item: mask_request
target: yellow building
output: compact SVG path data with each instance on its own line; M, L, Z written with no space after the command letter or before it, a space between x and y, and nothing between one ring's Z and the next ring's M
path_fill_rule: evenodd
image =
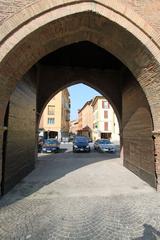
M92 101L92 100L88 101L84 104L84 105L78 112L78 133L77 131L78 135L88 136L86 137L92 138L93 122L93 109L91 105Z
M70 96L68 90L69 89L64 89L52 98L47 105L44 110L40 120L39 129L41 129L43 131L45 139L46 138L58 138L58 140L64 140L62 139L68 137L69 133L70 110Z

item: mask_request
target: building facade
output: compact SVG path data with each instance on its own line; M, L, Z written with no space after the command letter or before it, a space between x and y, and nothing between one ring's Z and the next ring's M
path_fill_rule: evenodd
M70 98L69 94L68 89L65 89L61 91L50 100L44 110L40 121L39 128L42 134L43 134L45 138L56 138L59 140L64 140L62 139L68 137L69 133L70 110Z
M94 140L101 138L108 138L115 141L119 141L119 127L116 115L115 114L113 109L107 100L102 96L96 96L91 100L86 102L80 110L78 110L78 127L77 134L80 135L86 136Z
M73 120L71 121L70 122L70 131L69 129L70 135L76 135L78 131L78 120Z
M117 118L115 114L113 109L108 101L102 96L97 96L93 99L92 103L93 113L93 140L95 140L99 138L107 138L111 139L115 141L119 141L119 128Z
M93 109L91 105L92 101L92 100L88 101L84 104L84 105L78 112L78 132L77 130L78 135L80 135L87 136L87 137L92 139L93 122Z

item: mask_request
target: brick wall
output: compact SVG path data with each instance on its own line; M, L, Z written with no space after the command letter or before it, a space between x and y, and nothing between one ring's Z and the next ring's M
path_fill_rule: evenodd
M35 73L33 70L24 76L23 80L20 81L12 95L11 95L9 107L8 132L7 137L6 153L3 160L3 173L2 190L4 194L6 192L25 176L34 168L35 158L35 145L36 141L35 136L35 128L36 120L35 122L36 110L36 102L35 77Z
M143 18L149 23L152 27L160 32L160 23L159 25L160 19L160 1L158 0L119 0L124 4L126 4L131 8Z
M33 3L38 2L38 0L0 0L0 24L1 24L6 20L16 13L20 11Z
M140 87L134 80L132 76L128 76L123 90L122 101L123 117L122 121L123 129L123 138L124 160L124 166L125 166L132 171L137 175L154 187L156 186L155 164L154 161L154 142L152 138L152 132L153 128L151 115L149 107L145 96Z
M90 41L100 46L110 52L122 61L133 73L143 88L149 103L151 107L154 124L154 130L159 132L160 123L159 116L160 112L159 97L159 90L160 86L159 81L160 76L159 53L158 33L160 16L159 11L159 0L116 0L111 3L116 8L116 3L123 2L124 6L113 12L106 8L105 10L100 5L95 9L91 3L85 4L85 10L91 7L92 12L79 13L80 8L75 5L64 10L59 9L53 13L47 12L42 16L33 19L27 22L27 19L44 10L48 8L55 3L61 3L61 1L45 0L38 1L38 5L30 9L28 6L37 0L21 0L0 0L0 17L2 26L6 19L10 19L10 23L6 26L1 28L2 37L11 32L2 44L0 58L4 60L0 65L1 78L0 79L1 86L0 93L0 112L1 110L0 122L2 129L1 137L3 134L3 114L10 95L19 80L28 70L32 66L41 58L45 55L65 45L80 41ZM124 115L126 124L124 130L126 141L129 150L131 141L133 144L132 134L130 130L140 119L138 109L142 109L142 117L148 119L145 123L149 128L149 111L147 106L141 108L137 106L136 113L131 119L127 118L127 109L130 109L124 105ZM115 90L112 100L118 113L121 113L121 100L118 89L114 88ZM134 89L132 92L130 88L124 92L124 99L127 99L128 103L134 102L134 98L130 97L136 93ZM38 111L41 111L49 93L39 94L41 101ZM133 9L137 12L152 26L158 31L156 32L152 31L149 25L129 10ZM100 80L99 86L109 97L113 89L108 90L104 88L106 82ZM61 89L67 81L62 83L56 81L55 92ZM28 11L22 13L19 18L15 14L26 7ZM13 29L26 19L26 23L14 32ZM130 163L132 149L127 154L126 163ZM141 174L151 172L147 168L143 169L140 165ZM154 156L152 143L147 136L148 142L151 146L152 159ZM94 85L96 77L89 80ZM135 156L138 151L136 146L134 145ZM111 86L115 88L115 82L110 82ZM160 154L157 150L157 159L160 159ZM146 132L151 135L152 129ZM101 0L100 2L105 4L106 0ZM157 139L156 143L157 149L159 141ZM69 15L78 11L78 14ZM131 91L131 96L126 93ZM142 132L146 133L145 127ZM96 10L98 14L92 13ZM14 15L14 19L9 18ZM142 127L140 121L138 125ZM70 1L65 0L62 3ZM60 20L56 19L62 16ZM100 13L104 14L103 18ZM120 11L120 15L116 13ZM67 17L64 17L66 13ZM48 87L50 86L48 81ZM143 145L147 146L147 143Z
M148 22L153 27L157 30L160 31L160 23L159 25L160 17L160 1L158 0L118 0L117 2L121 3L127 6L132 9L136 12ZM35 3L37 3L41 1L39 0L0 0L0 24L2 24L5 20L9 18L18 12L22 10ZM47 1L43 0L44 4L46 4L46 2ZM112 2L115 2L117 0L112 0Z

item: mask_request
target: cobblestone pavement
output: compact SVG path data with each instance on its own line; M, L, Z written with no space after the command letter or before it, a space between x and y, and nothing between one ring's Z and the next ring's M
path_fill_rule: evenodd
M0 240L23 240L27 239L32 240L113 240L153 240L160 239L160 194L122 166L121 162L116 155L96 153L86 153L74 154L68 151L63 153L40 156L35 170L11 191L0 200Z

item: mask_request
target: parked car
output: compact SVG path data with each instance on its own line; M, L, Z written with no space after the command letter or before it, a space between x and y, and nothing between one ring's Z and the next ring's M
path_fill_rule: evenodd
M94 149L98 151L105 152L110 152L115 153L116 151L116 146L109 141L111 140L105 139L99 139L95 141L94 145Z
M44 140L44 143L42 147L42 151L43 153L48 152L46 153L54 152L58 152L60 148L60 143L57 139L53 139L52 138Z
M83 137L77 137L74 139L73 146L73 152L90 152L90 148L89 143L87 138L82 136Z

